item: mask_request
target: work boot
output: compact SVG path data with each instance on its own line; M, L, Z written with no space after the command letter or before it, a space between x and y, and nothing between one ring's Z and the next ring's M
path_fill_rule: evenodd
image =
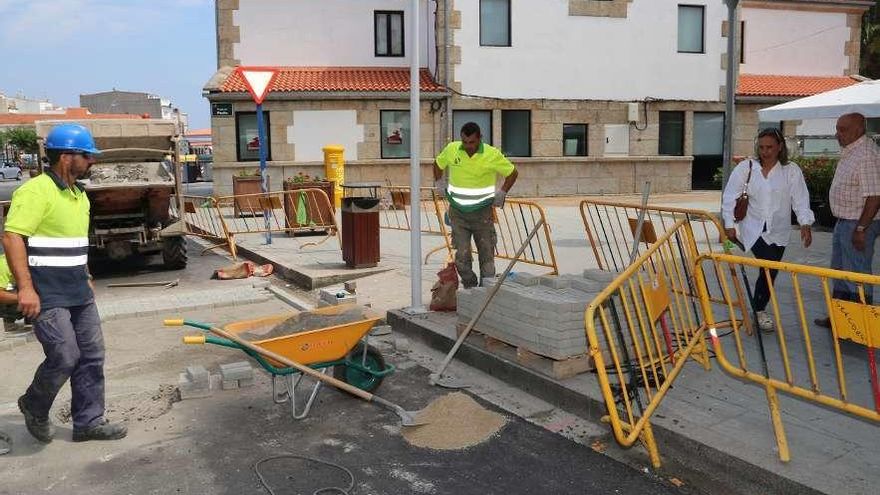
M833 328L832 327L830 317L826 317L824 318L818 318L814 320L814 322L817 326L829 329Z
M38 418L29 410L25 400L25 395L18 398L18 405L20 410L24 416L26 427L31 435L41 442L45 443L49 443L53 440L55 432L55 428L51 421L48 417L42 418Z
M83 430L74 429L72 440L75 442L80 442L94 440L116 440L124 438L127 434L127 426L122 422L111 423L106 419L102 419L98 424Z

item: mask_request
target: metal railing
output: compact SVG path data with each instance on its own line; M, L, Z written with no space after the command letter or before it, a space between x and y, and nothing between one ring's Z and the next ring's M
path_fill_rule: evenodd
M875 350L880 344L880 306L871 305L873 285L880 285L880 276L869 275L716 253L701 255L696 266L697 278L706 278L705 264L712 264L715 273L722 274L739 272L746 279L746 267L756 276L765 277L770 290L769 310L773 315L775 331L771 333L757 332L749 339L744 339L735 319L731 330L724 334L718 332L716 311L731 314L734 310L731 305L712 304L701 285L701 303L719 366L734 377L762 386L766 393L780 459L786 463L791 457L782 420L777 390L801 399L822 405L827 409L847 413L873 421L880 421L880 386L877 375ZM832 284L847 281L857 295L858 302L839 299L833 296ZM826 329L811 325L813 316L830 315L832 329ZM726 295L730 295L730 281L724 277L720 281ZM729 357L727 335L732 335L734 355ZM771 281L770 270L778 270L775 284ZM721 265L729 265L730 270L723 270Z
M690 222L679 218L589 304L585 312L585 323L590 355L594 362L600 387L608 412L603 420L610 423L617 443L628 448L640 440L644 444L654 467L660 467L660 458L649 420L690 357L709 369L709 358L704 336L707 327L702 323L702 316L687 295L689 282L686 270L687 260L693 257L696 249Z
M551 230L544 209L536 203L517 199L508 199L503 208L493 208L497 238L495 258L511 260L518 248L525 240L528 234L541 218L545 222L539 233L532 239L522 255L518 259L520 263L550 268L550 274L558 274L558 266L550 234ZM442 235L445 244L429 251L425 256L424 263L435 253L443 250L447 250L447 260L453 257L452 229L448 222L448 200L444 197L439 197L433 189L422 187L421 192L421 232L431 235ZM410 201L410 188L406 186L383 186L382 207L380 215L380 228L397 230L410 230L411 209L409 205Z
M434 188L421 187L420 192L420 230L423 234L441 236L445 245L430 250L425 257L424 263L426 263L432 254L439 251L446 250L449 259L451 259L452 247L451 248L449 226L445 223L444 206L445 200L438 199ZM410 203L411 202L410 187L389 185L381 187L380 216L380 228L393 230L410 231L412 214Z
M640 204L594 200L582 200L579 207L585 230L595 261L600 269L608 271L620 271L627 266L635 240L639 213L642 208ZM694 280L693 269L698 254L723 252L726 235L720 220L709 212L701 210L652 205L648 205L644 210L643 225L637 248L639 254L644 253L660 236L670 231L680 219L689 223L696 248L693 253L685 252L687 257L683 266L689 280ZM753 330L751 320L742 316L748 314L747 298L741 284L735 280L733 285L735 296L731 303L739 310L737 317L744 322L747 331L750 335ZM721 297L721 286L711 286L709 293L712 302L726 303L727 299ZM697 304L698 295L695 282L680 288ZM715 273L715 280L721 278Z
M245 234L264 234L268 232L293 236L308 234L325 234L320 241L301 244L300 248L320 244L339 233L334 210L328 196L322 189L309 189L292 190L217 197L214 202L218 217L226 236L228 248L233 257L237 256L235 236Z
M544 267L551 269L550 274L559 274L558 266L550 234L551 230L544 209L536 203L529 201L513 199L507 199L503 208L493 208L497 238L495 258L510 260L514 258L518 249L526 240L530 231L536 226L539 220L543 220L543 226L537 235L532 238L526 248L518 258L518 262Z
M172 217L180 218L186 226L188 233L208 240L213 244L204 249L203 253L219 247L228 247L228 238L223 228L222 222L216 204L216 200L212 197L205 196L183 195L183 202L184 211L182 216L178 214L176 201L172 201L170 207Z

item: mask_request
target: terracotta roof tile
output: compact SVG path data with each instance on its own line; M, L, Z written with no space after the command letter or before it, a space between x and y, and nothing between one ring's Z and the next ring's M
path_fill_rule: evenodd
M408 92L410 85L409 68L387 67L275 67L279 72L269 90L271 92ZM220 86L220 92L248 92L243 78L235 70ZM422 92L442 92L444 88L433 81L428 69L420 69L420 87Z
M764 96L787 97L804 97L857 84L860 80L847 76L791 76L740 74L737 96Z
M186 137L195 136L205 136L210 137L212 133L212 128L201 128L199 129L193 129L186 132Z
M16 113L0 114L0 125L33 125L36 121L51 120L81 120L104 119L135 119L144 118L140 115L126 114L95 114L89 113L87 109L79 107L72 107L66 109L64 114L58 113L32 114L22 113Z

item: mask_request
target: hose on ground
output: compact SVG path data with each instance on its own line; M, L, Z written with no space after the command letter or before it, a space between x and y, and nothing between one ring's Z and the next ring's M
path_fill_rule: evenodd
M260 466L265 463L275 460L284 459L297 459L320 464L341 470L349 477L349 483L347 488L344 488L332 486L319 488L312 492L313 495L336 494L350 495L354 487L354 474L347 468L338 464L308 456L296 454L281 454L264 458L258 461L254 464L253 468L260 482L270 495L276 495L275 491L269 485L260 470Z

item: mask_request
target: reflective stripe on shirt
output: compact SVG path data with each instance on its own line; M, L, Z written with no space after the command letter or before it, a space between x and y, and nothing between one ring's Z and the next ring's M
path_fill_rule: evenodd
M55 237L35 236L28 238L27 245L28 265L34 267L69 267L85 265L87 261L88 249L88 237Z
M48 256L28 255L28 264L32 267L70 267L83 266L87 264L88 256L86 255L70 256Z
M79 237L65 238L55 237L33 236L28 238L28 246L33 247L58 248L69 248L88 247L88 237Z

